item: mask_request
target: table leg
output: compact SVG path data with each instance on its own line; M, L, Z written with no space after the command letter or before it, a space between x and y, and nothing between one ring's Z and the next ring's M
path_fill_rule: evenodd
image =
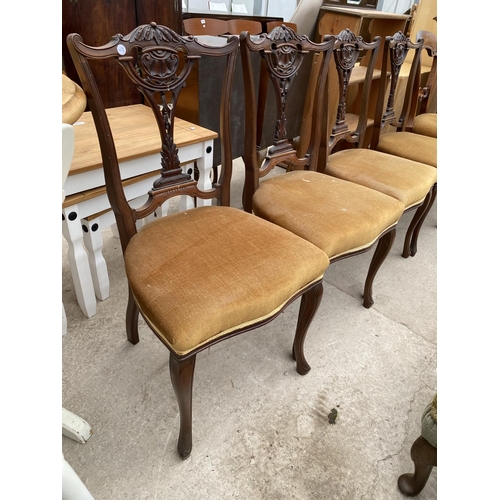
M62 407L62 434L67 437L84 445L89 440L92 435L92 427L85 420Z
M94 498L71 466L65 459L63 454L62 461L62 500L94 500Z
M190 196L185 195L181 195L178 206L178 211L182 211L194 208L194 199ZM194 177L194 163L188 163L181 166L182 172L187 173L193 177Z
M83 237L88 253L90 269L94 288L95 294L100 300L106 300L109 296L109 280L106 263L102 253L103 243L102 234L101 230L108 227L115 222L115 217L111 209L100 216L82 220Z
M81 220L78 215L78 206L74 205L68 209L63 209L62 216L62 233L68 244L68 259L78 302L82 311L87 317L93 317L96 313L96 300L90 271L90 267L87 253L84 247L83 237L83 233L81 225Z
M203 154L201 158L197 159L197 164L199 172L198 189L205 191L212 189L212 182L211 175L213 164L213 140L209 140L204 143L203 148ZM197 206L208 206L212 205L212 199L205 200L201 199L197 199Z

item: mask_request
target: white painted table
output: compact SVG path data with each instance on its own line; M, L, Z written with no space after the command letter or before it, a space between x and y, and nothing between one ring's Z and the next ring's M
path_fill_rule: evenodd
M74 125L75 141L73 161L63 189L66 197L62 205L62 233L68 243L68 259L79 305L86 316L91 317L96 314L96 297L104 301L109 295L109 284L106 265L102 255L102 240L100 231L114 223L114 216L111 210L105 187L101 155L93 119L90 112L85 112ZM139 104L108 109L107 113L114 138L125 192L128 199L133 200L139 205L152 187L152 176L159 176L161 146L156 122L150 107ZM194 174L194 161L199 169L198 187L203 190L210 189L212 183L211 174L213 158L213 140L217 137L217 133L176 117L174 127L174 137L183 171ZM179 210L193 207L191 198L182 197ZM198 205L211 204L211 200L199 200ZM168 207L164 206L162 215L166 213Z

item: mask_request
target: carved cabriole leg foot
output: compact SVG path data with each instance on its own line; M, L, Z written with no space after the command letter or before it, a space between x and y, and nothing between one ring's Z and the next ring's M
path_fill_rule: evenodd
M429 192L421 205L417 210L407 230L406 234L402 256L405 258L416 255L417 250L417 242L420 229L429 211L433 204L435 197L435 188L433 187Z
M321 282L302 295L297 326L292 351L292 355L297 364L297 372L302 375L307 374L311 369L305 358L304 351L304 344L306 335L310 324L321 302L323 291L323 284Z
M396 226L394 228L381 237L378 243L369 268L367 277L365 282L363 306L366 308L370 308L374 303L372 292L373 282L376 275L380 267L389 253L390 250L394 242L396 234Z
M411 241L410 250L410 255L413 256L417 253L417 242L419 233L425 219L426 219L427 215L434 204L435 200L437 196L437 185L436 183L431 191L431 197L428 205L424 213L418 222L413 232Z
M437 466L437 449L430 444L421 435L413 444L411 450L411 457L414 463L415 471L413 474L409 473L401 475L398 479L398 486L400 490L404 495L413 497L419 494L423 489L432 471L432 467Z
M138 324L139 310L136 304L131 291L129 290L129 295L127 308L126 315L126 326L127 338L129 342L135 345L139 342Z
M196 357L195 355L183 360L181 360L171 353L170 358L170 372L171 380L178 403L180 415L180 426L177 450L180 456L184 459L190 455L192 448L192 390Z

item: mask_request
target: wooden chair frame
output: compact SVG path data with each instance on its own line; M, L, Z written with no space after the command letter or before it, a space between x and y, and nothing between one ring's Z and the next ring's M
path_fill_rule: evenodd
M67 42L94 118L101 150L107 191L119 231L123 253L137 232L136 221L149 216L167 200L177 195L187 195L202 200L216 199L217 205L229 207L232 160L230 136L230 98L239 39L230 35L220 47L208 47L192 37L182 37L167 27L152 23L138 27L126 36L116 34L108 44L98 47L86 46L79 34L68 34ZM101 97L91 69L90 61L96 59L112 59L122 66L129 78L135 83L154 112L161 140L161 176L155 180L147 201L140 208L132 209L124 195L113 137ZM211 188L202 192L190 175L182 173L173 137L176 101L192 67L199 58L206 56L226 57L227 63L221 87L220 129L221 151L221 168L218 180ZM298 322L292 350L299 374L306 374L310 369L304 355L304 342L307 330L321 301L323 282L320 278L298 291L276 311L264 318L212 338L184 354L177 352L158 332L155 326L138 306L130 287L126 316L127 340L133 344L139 343L138 320L139 312L155 334L170 351L170 375L180 412L180 426L177 450L182 459L190 455L192 447L192 394L194 370L197 353L223 340L257 328L272 321L293 301L301 297Z
M334 55L338 76L339 96L337 113L330 135L321 148L320 155L320 168L326 166L326 158L338 148L346 148L346 144L362 149L367 125L371 84L376 65L380 59L379 51L380 37L376 37L372 43L364 43L361 37L355 35L349 30L344 30L338 36L343 40L345 45L334 51ZM382 76L390 73L390 83L387 96L386 86L382 79L379 85L373 131L371 149L375 149L375 145L380 137L381 126L390 123L398 127L403 127L409 113L410 105L407 99L401 118L396 116L394 109L394 101L398 76L402 65L409 50L413 49L417 51L416 58L422 46L422 41L413 44L399 31L395 37L386 37L382 59ZM346 122L346 94L357 59L364 52L363 66L366 70L360 107L360 113L356 129L351 131ZM436 194L436 188L434 185L420 204L411 206L406 210L417 210L406 233L403 251L403 258L416 254L418 236L421 227L431 207ZM414 80L418 67L416 63L411 69L410 78ZM407 98L410 99L413 91L413 86L409 84L407 88Z
M374 127L370 149L377 149L382 129L387 126L394 126L398 132L405 132L407 128L411 128L416 106L419 99L419 88L421 64L421 54L424 47L424 38L418 38L416 42L412 42L403 32L397 32L394 36L386 37L384 47L382 63L382 72L390 72L390 85L387 99L384 89L380 88L377 102ZM417 210L407 231L403 252L403 258L416 255L418 238L422 225L435 202L437 195L437 182L424 202ZM410 68L403 106L401 112L398 117L394 107L397 84L401 69L409 50L414 50L414 57Z
M324 117L326 80L332 54L336 47L342 47L345 41L340 37L329 35L325 36L322 43L311 42L307 36L299 35L292 29L285 25L280 25L267 34L263 34L258 37L250 37L247 32L240 35L240 43L244 75L246 108L245 121L245 179L243 197L243 206L246 211L252 212L252 199L259 186L260 179L267 175L275 166L285 163L291 164L291 169L318 170L318 163L321 159L320 152L321 139L328 136L326 127L327 121ZM287 136L286 121L286 111L287 93L306 53L322 55L314 94L314 114L311 120L311 139L308 143L304 156L299 158L295 147ZM257 137L259 121L258 108L255 104L255 94L250 59L250 52L259 52L264 62L275 92L277 107L277 113L273 145L267 149L266 157L260 166L257 154ZM396 230L395 226L385 232L369 247L329 259L331 263L335 261L368 251L373 245L377 244L365 281L363 305L368 308L374 304L372 289L375 276L389 252L395 238ZM276 70L275 65L281 68Z

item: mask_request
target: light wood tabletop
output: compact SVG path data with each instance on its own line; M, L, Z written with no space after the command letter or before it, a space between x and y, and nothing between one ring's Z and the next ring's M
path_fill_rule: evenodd
M159 153L161 148L161 143L157 125L152 110L147 106L139 104L107 109L107 114L114 138L118 159L121 162ZM85 112L74 125L75 137L75 145L74 158L69 172L69 176L92 170L102 168L102 160L95 127L91 112ZM179 118L175 118L174 125L174 140L178 148L217 138L217 133Z

